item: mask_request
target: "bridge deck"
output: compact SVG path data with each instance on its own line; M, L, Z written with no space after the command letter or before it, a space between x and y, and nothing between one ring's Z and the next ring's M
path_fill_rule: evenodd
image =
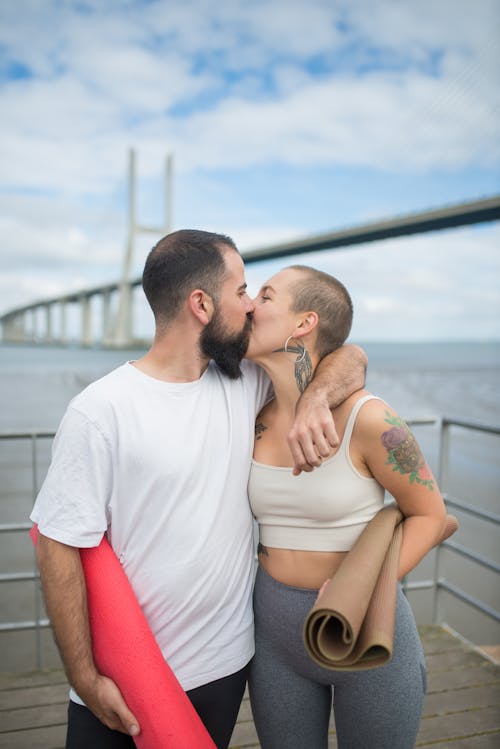
M496 664L440 627L421 627L420 631L426 654L428 673L428 689L423 718L416 746L437 749L492 749L500 747L500 664ZM18 675L0 674L0 749L59 749L64 746L65 720L68 687L62 670L54 670ZM242 748L255 749L259 747L247 697L245 697L230 746L234 749ZM336 749L337 744L332 723L328 749Z

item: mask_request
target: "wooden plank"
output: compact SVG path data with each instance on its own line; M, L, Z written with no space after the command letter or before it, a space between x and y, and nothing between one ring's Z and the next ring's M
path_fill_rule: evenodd
M67 720L67 701L63 704L52 704L41 707L21 708L16 710L4 711L2 714L2 732L10 732L30 728L37 728L46 726L65 725Z
M424 716L432 716L447 713L476 708L499 705L500 703L500 684L496 684L491 686L477 686L460 689L451 689L446 691L434 693L426 695L424 706Z
M446 670L457 667L462 668L481 667L489 662L479 652L469 649L464 648L459 650L447 650L426 656L426 664L428 672Z
M425 656L430 655L433 653L440 653L447 650L464 650L466 646L446 629L430 625L419 625L418 629L422 643Z
M417 747L432 747L432 749L499 749L500 745L500 732L494 732L492 733L484 733L474 736L469 736L462 739L458 739L450 741L427 744L418 744Z
M68 703L69 695L69 686L64 682L64 684L46 685L31 687L24 689L4 690L0 692L0 710L16 709L46 705L53 703Z
M5 733L0 733L0 749L63 749L65 744L66 730L66 726L49 726L47 727L17 731Z
M253 721L245 721L243 722L237 722L230 743L230 749L235 749L238 747L259 747L257 735Z
M499 681L499 669L486 661L483 665L475 668L467 669L456 668L452 670L432 672L427 673L428 683L427 690L428 694L441 691L446 691L451 688L456 689L464 687L496 685Z
M63 669L51 669L45 670L15 674L10 673L6 674L0 674L0 691L4 690L21 689L36 686L55 684L63 684L67 682Z
M423 719L418 734L416 746L433 742L456 739L460 739L484 733L500 731L500 710L498 706L468 710Z

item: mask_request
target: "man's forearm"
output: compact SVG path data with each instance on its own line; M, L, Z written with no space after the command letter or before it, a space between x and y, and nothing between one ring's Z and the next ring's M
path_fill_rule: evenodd
M364 351L359 346L352 344L345 344L334 352L323 358L317 366L313 379L303 395L321 400L327 404L329 408L335 408L353 393L364 387L367 362L367 357Z
M47 610L66 671L70 683L91 711L109 728L134 736L140 733L139 723L128 707L117 685L109 678L99 673L93 659L91 634L89 624L86 587L79 549L55 542L40 534L37 543L37 556Z
M93 659L91 636L89 626L85 580L82 567L79 550L52 540L40 534L37 545L37 555L42 585L47 611L50 618L56 641L64 663L69 682L82 697L92 687L99 675Z

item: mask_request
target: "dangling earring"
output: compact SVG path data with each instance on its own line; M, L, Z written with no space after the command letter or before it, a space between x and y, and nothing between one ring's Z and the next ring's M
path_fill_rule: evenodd
M296 359L295 364L299 364L303 362L305 358L306 354L306 349L303 345L301 349L297 344L294 349L288 349L288 344L291 339L293 339L293 335L290 335L286 340L284 346L284 351L287 353L297 353L301 351L301 356Z

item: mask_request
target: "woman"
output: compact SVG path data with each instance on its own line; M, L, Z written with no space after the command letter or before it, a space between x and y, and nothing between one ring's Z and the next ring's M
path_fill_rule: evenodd
M272 379L275 396L257 418L254 456L249 483L249 498L260 529L259 562L254 595L256 652L252 665L249 686L255 723L262 749L326 749L332 700L339 749L411 749L416 741L425 690L425 663L413 615L402 590L398 591L393 656L388 665L364 671L351 672L330 670L315 664L307 655L302 640L302 626L325 580L331 577L363 529L383 505L385 489L393 496L405 517L398 575L402 579L441 538L445 522L445 507L433 477L411 432L390 406L366 391L358 391L332 412L341 444L335 451L322 443L316 446L321 465L313 472L294 476L286 436L292 424L296 403L320 359L346 341L352 323L352 304L348 293L340 282L325 273L302 266L292 266L278 273L262 288L255 303L254 326L247 355L263 367Z

